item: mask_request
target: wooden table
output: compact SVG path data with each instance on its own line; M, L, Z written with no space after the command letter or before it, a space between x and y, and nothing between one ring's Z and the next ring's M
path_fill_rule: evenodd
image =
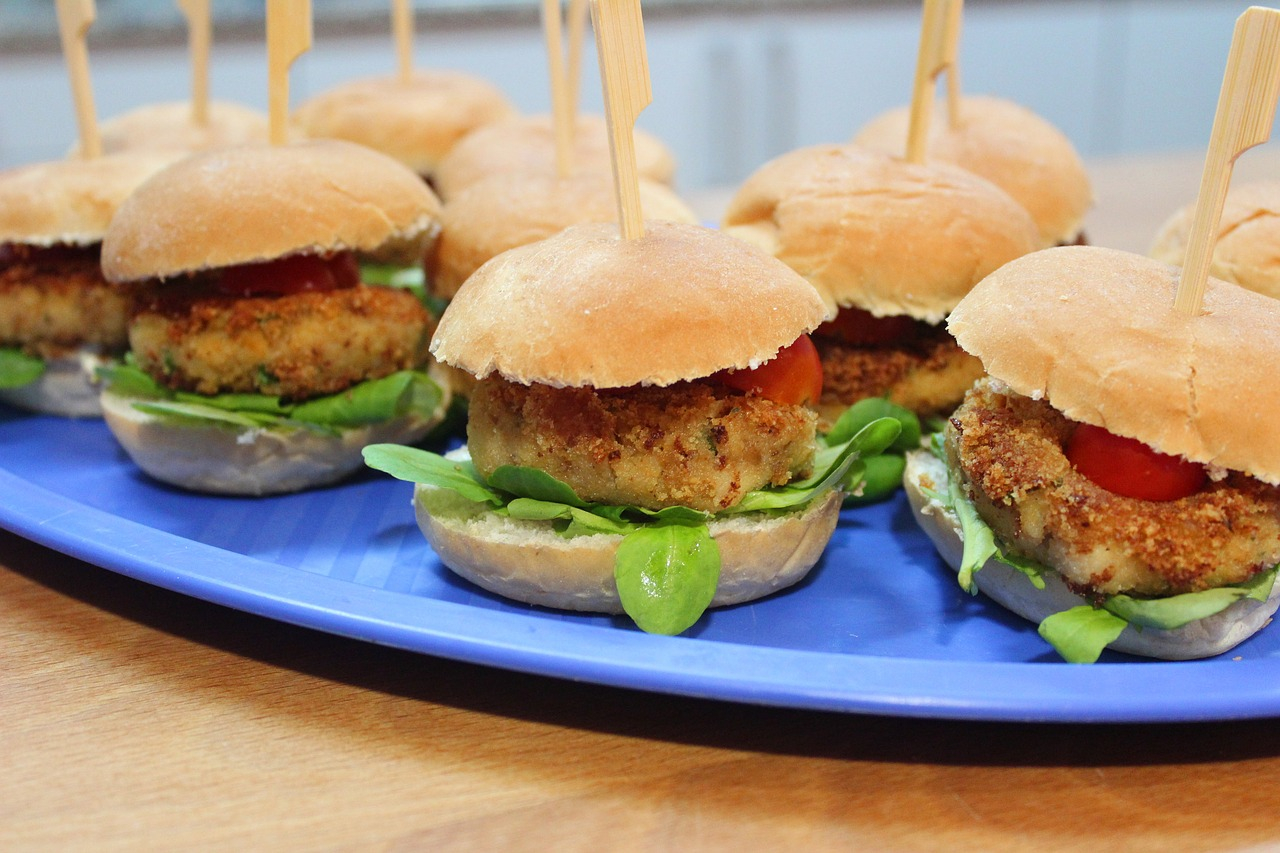
M1110 726L1018 725L880 718L737 706L577 684L461 664L340 639L215 606L127 579L0 531L0 850L261 848L450 850L545 849L1205 850L1280 847L1280 810L1273 787L1280 778L1280 725L1270 721L1190 725ZM1199 158L1174 157L1137 164L1100 164L1096 241L1123 223L1133 241L1146 241L1165 210L1195 194ZM1113 179L1128 182L1129 213L1107 205Z

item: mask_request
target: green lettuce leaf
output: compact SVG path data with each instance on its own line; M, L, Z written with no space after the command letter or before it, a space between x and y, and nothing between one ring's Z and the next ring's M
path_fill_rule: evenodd
M679 634L695 623L712 601L718 582L720 567L719 548L705 524L693 525L660 523L639 528L625 536L619 546L615 560L615 579L624 610L641 629L649 633L668 635Z
M636 524L594 513L586 509L551 501L543 501L530 498L516 498L505 507L510 517L524 520L539 521L568 522L557 527L557 532L569 538L576 536L602 534L624 535L637 528Z
M1136 626L1170 630L1216 614L1243 598L1265 601L1274 585L1276 574L1275 569L1259 574L1244 584L1214 588L1197 592L1152 599L1141 599L1122 594L1108 597L1104 605L1106 610Z
M858 506L877 502L891 495L901 487L906 464L905 456L894 453L884 453L863 459L851 469L844 482L845 487L850 493L844 502L844 506Z
M470 460L452 460L434 453L395 444L376 444L363 447L362 454L366 465L389 474L397 479L451 490L476 503L486 503L494 507L501 507L508 501L484 481Z
M46 366L44 361L37 357L26 354L19 350L10 348L0 348L0 388L18 388L29 384L37 380L44 373Z
M1128 624L1123 618L1103 609L1095 608L1089 605L1081 605L1046 617L1038 626L1038 632L1068 663L1095 663L1105 647L1117 639Z
M491 486L519 497L535 499L540 501L560 503L579 508L589 506L568 485L542 470L530 467L505 465L497 468L488 479Z
M957 578L961 588L975 596L979 591L973 581L973 575L993 556L998 552L993 531L981 518L976 509L963 493L961 486L955 478L949 478L948 487L948 496L950 500L950 507L960 521L963 541L963 552L961 566Z
M362 382L342 392L297 404L289 409L289 416L294 420L328 426L342 427L357 426L381 422L409 414L429 416L437 411L444 395L438 384L424 373L417 371L399 371L383 378Z
M912 411L881 398L867 398L859 401L844 411L824 439L830 444L839 444L847 441L875 420L883 418L891 418L899 422L900 428L898 436L886 450L899 453L918 448L922 435L919 419Z

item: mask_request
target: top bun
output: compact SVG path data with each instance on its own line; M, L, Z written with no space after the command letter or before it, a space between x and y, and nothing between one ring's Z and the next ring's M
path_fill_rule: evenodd
M467 187L493 174L517 171L556 175L555 136L551 117L547 115L517 117L497 122L476 130L460 141L441 163L435 177L435 185L443 199L449 200ZM607 126L603 115L579 114L576 121L571 161L575 171L613 174ZM673 183L676 162L667 147L655 137L636 128L634 134L637 173L642 177L666 184Z
M1004 263L1038 248L1038 232L1027 211L993 184L965 170L943 163L918 164L851 145L822 145L795 150L764 165L747 180L729 203L723 225L725 232L765 249L809 280L824 295L832 314L835 307L857 307L877 316L905 315L937 324L979 280Z
M465 189L443 207L441 235L427 261L433 293L450 299L466 279L486 261L507 250L552 236L570 225L587 222L617 222L618 210L612 178L605 174L594 172L559 178L548 174L508 173L491 176ZM697 215L668 186L643 179L638 183L641 206L645 219L698 223Z
M640 239L624 240L613 222L575 225L546 240L511 250L486 263L463 285L444 314L431 343L431 352L440 360L482 378L495 372L508 380L525 384L607 388L647 385L664 386L709 375L719 370L756 367L823 321L825 308L811 286L780 262L714 230L691 224L649 221Z
M1139 440L1161 452L1228 469L1239 470L1272 485L1280 485L1280 441L1276 441L1276 424L1280 416L1280 383L1275 382L1274 367L1280 360L1280 302L1210 277L1201 314L1189 318L1174 309L1179 269L1139 255L1095 247L1064 247L1040 251L1006 265L979 284L951 315L947 327L964 349L981 359L988 373L1022 395L1046 400L1069 418Z
M189 152L233 145L268 141L269 125L267 116L259 111L231 102L213 101L208 104L208 123L202 126L195 123L190 102L171 102L148 105L130 111L103 122L99 128L103 153L109 153L138 149ZM81 146L77 143L72 149L72 155L78 155Z
M343 139L370 147L396 159L420 175L432 175L443 158L461 137L478 127L515 115L514 107L497 87L481 79L453 71L413 70L408 80L395 75L354 80L310 99L295 110L291 118L294 124L309 137Z
M114 213L137 186L175 159L178 154L165 152L128 152L89 159L72 159L29 165L0 173L0 243L12 242L43 246L58 244L89 245L101 242Z
M1232 186L1227 195L1219 222L1218 234L1210 269L1210 275L1275 298L1280 298L1280 181L1263 181ZM1179 266L1183 264L1194 211L1194 202L1178 211L1163 225L1155 239L1150 253L1153 258Z
M1029 211L1041 234L1040 247L1075 243L1093 199L1091 184L1079 156L1065 134L1036 114L1013 102L992 97L974 96L961 98L958 124L947 120L945 107L939 105L931 122L926 147L927 157L958 165L998 185ZM856 144L898 156L905 152L910 116L905 106L872 119L853 139Z
M351 143L329 140L282 145L249 145L200 153L179 161L153 177L122 204L105 237L102 258L104 276L113 282L160 278L219 267L269 260L293 254L341 251L372 252L390 242L415 244L423 252L438 231L439 201L417 175L385 155Z

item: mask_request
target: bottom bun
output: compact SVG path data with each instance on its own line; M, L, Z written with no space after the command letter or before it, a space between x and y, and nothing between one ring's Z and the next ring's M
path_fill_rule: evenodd
M1280 583L1276 583L1266 601L1242 598L1218 613L1173 630L1127 627L1107 648L1136 655L1169 660L1187 660L1214 656L1229 650L1265 627L1280 604ZM983 593L1004 607L1037 624L1049 616L1090 602L1072 592L1055 571L1043 572L1044 589L1036 589L1027 577L1017 570L992 557L973 575L975 584ZM918 523L929 537L945 561L958 572L962 561L963 543L959 519L944 506L923 492L922 480L933 490L946 490L949 474L946 465L929 451L913 451L907 455L904 487Z
M86 349L70 355L46 360L44 372L34 381L19 387L0 389L0 401L30 411L75 418L94 418L103 416L99 400L101 389L94 377L96 368L111 361L91 350Z
M378 442L411 444L425 438L441 417L406 416L382 423L342 429L335 436L306 428L252 428L157 416L139 411L131 404L136 400L105 391L101 396L102 410L107 426L137 466L156 480L199 492L253 496L291 492L335 482L363 468L362 447Z
M623 537L606 533L566 539L555 533L548 522L525 521L497 515L451 491L418 484L414 500L419 527L444 564L457 574L487 590L518 601L566 610L623 613L614 577L614 557ZM799 582L819 559L837 524L842 494L835 490L800 510L777 518L755 514L732 515L709 522L710 533L720 548L721 566L717 589L710 606L730 605L760 598Z

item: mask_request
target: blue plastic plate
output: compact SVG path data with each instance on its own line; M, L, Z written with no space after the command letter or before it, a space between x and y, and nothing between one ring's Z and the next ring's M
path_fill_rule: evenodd
M30 416L0 406L0 525L35 542L151 584L270 618L389 646L497 667L590 682L729 701L859 713L993 720L1097 722L1219 720L1280 715L1280 631L1264 632L1223 657L1191 663L1150 662L1113 654L1092 667L1061 664L1030 625L983 600L965 595L914 523L903 499L845 512L830 548L805 583L764 601L713 611L682 637L647 636L622 619L563 613L510 603L459 580L440 564L414 524L409 485L372 473L340 486L292 496L252 499L199 496L156 484L134 469L101 422Z

